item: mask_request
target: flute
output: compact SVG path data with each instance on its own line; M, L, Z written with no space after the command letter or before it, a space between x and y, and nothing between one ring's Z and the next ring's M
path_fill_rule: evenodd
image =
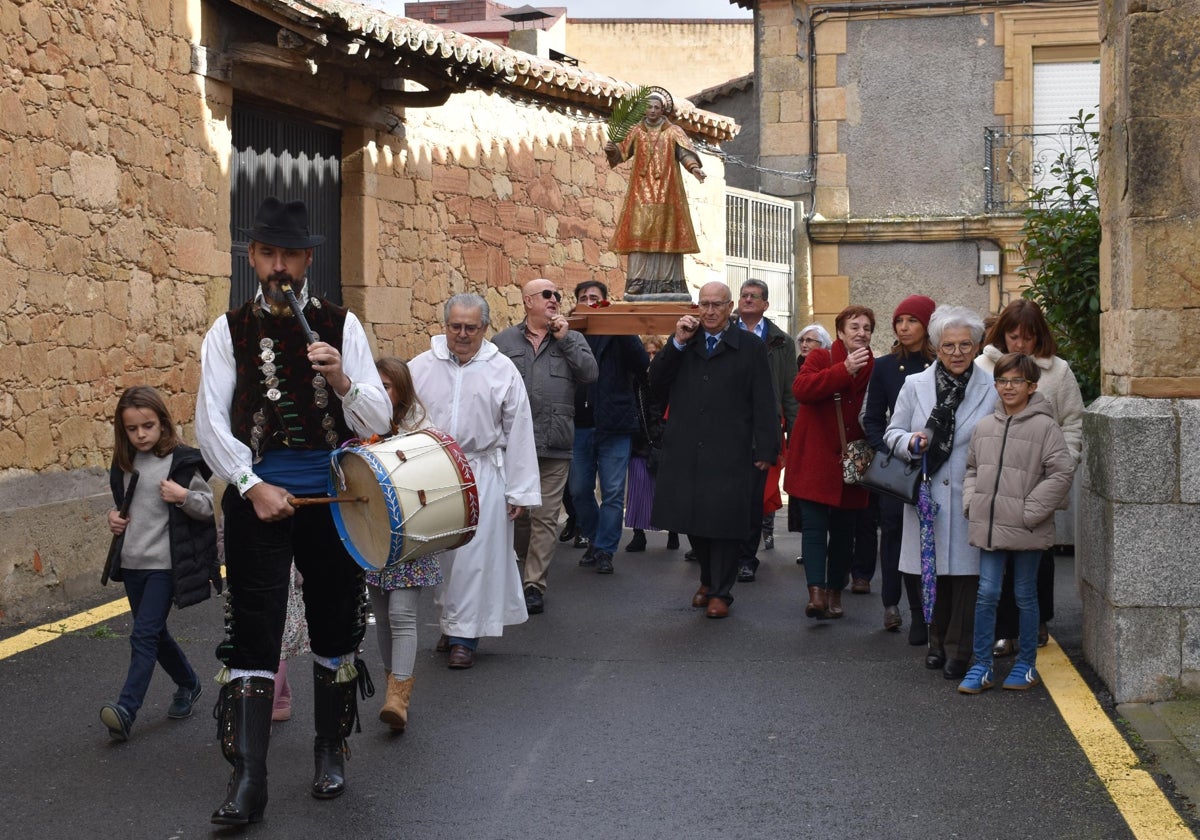
M317 341L317 337L307 322L297 298L289 282L280 282L280 289L284 295L289 306L298 320L305 334L307 343L312 344Z

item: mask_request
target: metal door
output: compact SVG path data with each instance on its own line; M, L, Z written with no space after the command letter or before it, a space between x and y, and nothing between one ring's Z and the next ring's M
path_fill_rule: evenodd
M745 279L754 278L766 282L770 291L767 316L786 332L791 333L793 316L795 206L792 202L749 191L728 188L726 192L727 236L725 264L727 280L735 296Z
M306 202L311 232L325 235L327 241L315 250L313 262L307 273L310 294L322 296L339 305L343 302L340 283L340 170L341 136L339 131L303 122L291 117L249 106L235 104L233 110L231 193L231 246L233 266L230 299L231 308L239 306L253 297L257 289L257 281L246 260L248 241L245 229L252 227L257 208L267 196L274 195L285 201L300 199Z

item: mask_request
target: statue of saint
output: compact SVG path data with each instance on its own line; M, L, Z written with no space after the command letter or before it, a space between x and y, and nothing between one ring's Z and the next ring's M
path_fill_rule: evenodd
M687 292L683 268L683 255L699 251L689 211L680 168L681 164L702 183L705 179L700 158L684 131L666 118L673 109L673 103L667 91L655 87L649 95L645 115L619 143L609 142L605 145L606 156L612 168L633 157L628 191L610 246L616 253L628 254L626 296Z

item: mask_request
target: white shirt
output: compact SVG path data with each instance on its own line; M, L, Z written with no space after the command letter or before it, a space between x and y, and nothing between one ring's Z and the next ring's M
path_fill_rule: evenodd
M253 471L251 449L233 435L231 423L231 410L236 380L236 365L231 334L226 316L222 314L207 332L201 348L201 379L196 406L196 433L203 456L216 475L238 489L241 494L262 481ZM392 406L375 366L364 328L352 312L347 312L341 350L343 372L352 380L349 390L340 398L347 423L359 436L366 438L376 434L386 435L390 430ZM265 306L260 289L255 302ZM301 305L308 296L302 291Z

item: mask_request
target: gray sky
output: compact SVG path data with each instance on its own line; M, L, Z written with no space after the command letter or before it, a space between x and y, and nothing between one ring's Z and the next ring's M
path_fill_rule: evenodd
M734 5L728 0L543 0L527 3L535 7L546 6L566 6L569 17L591 18L750 18L750 12ZM373 0L370 4L379 7L386 7L398 14L402 13L403 3L399 0ZM514 8L527 4L523 0L503 0L504 4Z

